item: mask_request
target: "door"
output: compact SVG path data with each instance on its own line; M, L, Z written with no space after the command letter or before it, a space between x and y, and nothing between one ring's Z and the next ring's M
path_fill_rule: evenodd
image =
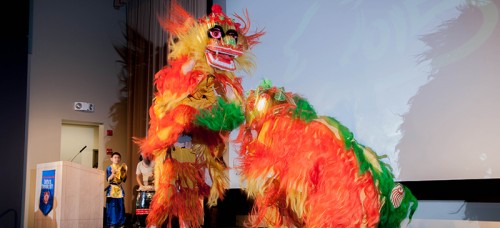
M61 126L61 145L60 160L71 161L75 163L81 164L87 167L93 167L100 162L98 160L99 156L96 156L96 152L98 155L99 143L99 124L93 124L67 123L63 122Z

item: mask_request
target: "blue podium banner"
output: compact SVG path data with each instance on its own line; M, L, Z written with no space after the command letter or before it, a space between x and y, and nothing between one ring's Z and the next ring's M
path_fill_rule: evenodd
M42 173L41 188L40 199L39 208L42 213L46 216L52 209L53 208L54 194L55 174L55 170L43 170Z

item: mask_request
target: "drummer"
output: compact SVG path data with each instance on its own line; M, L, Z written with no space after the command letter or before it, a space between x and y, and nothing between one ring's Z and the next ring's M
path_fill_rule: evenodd
M139 185L139 191L154 191L154 161L151 160L147 158L143 160L142 154L139 158L139 163L137 164L136 173L136 178Z
M139 185L138 194L136 204L136 210L137 220L139 227L146 227L146 218L149 213L149 208L151 200L154 195L154 168L155 162L147 158L143 159L141 155L139 158L139 162L136 169L136 179Z

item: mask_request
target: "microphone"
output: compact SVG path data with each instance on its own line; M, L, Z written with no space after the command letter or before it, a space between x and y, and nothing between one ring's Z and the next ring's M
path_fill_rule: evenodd
M82 154L82 152L87 146L86 145L69 161L72 162L81 152Z

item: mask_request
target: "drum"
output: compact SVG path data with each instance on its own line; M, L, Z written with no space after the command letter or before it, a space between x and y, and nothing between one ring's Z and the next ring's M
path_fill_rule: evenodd
M149 209L151 201L153 197L155 192L153 191L138 191L138 194L136 204L136 213L138 224L141 227L146 227L146 217L148 216L150 209Z

